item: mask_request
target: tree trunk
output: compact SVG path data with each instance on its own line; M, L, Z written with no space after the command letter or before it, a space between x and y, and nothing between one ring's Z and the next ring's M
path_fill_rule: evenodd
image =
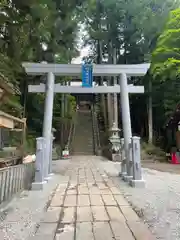
M100 99L101 97L101 104L100 104L102 108L103 115L105 128L106 130L108 123L107 114L106 103L105 98L105 94L101 94ZM100 64L102 63L102 44L101 40L98 40L98 56L97 63ZM101 86L103 86L104 78L102 77L100 77L100 81L99 81Z
M149 88L148 91L149 92L148 97L148 141L151 145L153 142L153 120L152 105L152 82L151 78L149 78L148 87Z
M116 127L118 127L118 104L117 97L117 93L112 94L114 95L114 115L113 122L114 122ZM116 49L114 46L113 53L113 64L116 64L117 60ZM115 76L114 79L114 85L118 84L117 83L117 76Z
M108 120L109 126L107 127L111 128L113 123L113 116L112 101L112 94L108 93L107 96L108 113ZM111 64L112 62L112 42L109 42L108 51L108 63ZM108 85L111 85L111 77L108 77Z

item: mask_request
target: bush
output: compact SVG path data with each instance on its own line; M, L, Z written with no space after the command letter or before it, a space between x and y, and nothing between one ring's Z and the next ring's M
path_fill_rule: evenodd
M143 142L142 141L141 148L142 146L142 151L146 154L147 158L151 157L155 158L155 159L160 161L164 161L166 160L165 156L166 156L164 151L159 147L155 146L155 145Z

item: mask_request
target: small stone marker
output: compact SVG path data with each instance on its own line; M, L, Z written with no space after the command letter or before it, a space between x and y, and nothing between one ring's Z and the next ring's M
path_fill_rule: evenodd
M45 161L44 162L45 156L45 150L44 152L45 144L45 139L42 137L40 137L36 139L36 153L35 170L35 181L36 182L32 183L32 190L41 190L43 189L43 185L47 182L45 181L44 180L44 175L45 165L44 167Z
M123 177L127 175L126 168L126 160L125 156L124 143L124 138L121 138L120 143L121 141L121 171L120 176Z
M133 178L130 182L130 185L134 187L143 187L145 186L145 182L142 178L142 174L141 161L141 157L140 142L140 138L138 137L132 137L132 146L133 152L132 150L133 158Z

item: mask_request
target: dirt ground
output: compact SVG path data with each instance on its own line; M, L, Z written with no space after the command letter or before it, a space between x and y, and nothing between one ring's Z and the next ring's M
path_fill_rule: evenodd
M149 161L142 161L142 165L144 168L148 168L159 171L163 172L167 172L176 174L180 174L180 164L178 165L174 165L169 163L165 163Z

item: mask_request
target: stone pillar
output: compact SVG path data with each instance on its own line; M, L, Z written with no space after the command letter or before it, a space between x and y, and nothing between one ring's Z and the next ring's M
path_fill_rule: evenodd
M45 162L45 179L48 179L49 167L50 161L50 153L51 137L52 127L53 109L54 91L54 86L55 78L53 73L48 73L46 85L46 90L45 109L44 113L43 132L43 136L46 140L46 155Z
M133 152L132 150L133 158L133 178L134 179L130 180L130 185L134 187L140 188L145 186L145 182L142 178L142 174L141 161L141 155L140 142L140 138L138 137L132 137L132 146Z
M44 138L42 137L40 137L36 139L36 153L35 170L35 181L36 182L32 183L32 190L42 190L44 185L47 182L44 180L44 176L45 172L44 173L46 161L45 160L45 153L46 145L45 147L46 142Z
M129 96L128 87L127 78L126 74L121 74L120 79L120 89L121 91L120 96L121 100L122 116L122 124L123 128L124 144L125 149L126 165L127 174L124 178L124 180L129 181L131 178L132 180L133 172L132 166L131 141L132 134L131 125L130 111L129 100Z
M124 138L121 138L120 142L121 140L121 171L120 176L123 177L127 175L126 166L125 150L124 147Z

